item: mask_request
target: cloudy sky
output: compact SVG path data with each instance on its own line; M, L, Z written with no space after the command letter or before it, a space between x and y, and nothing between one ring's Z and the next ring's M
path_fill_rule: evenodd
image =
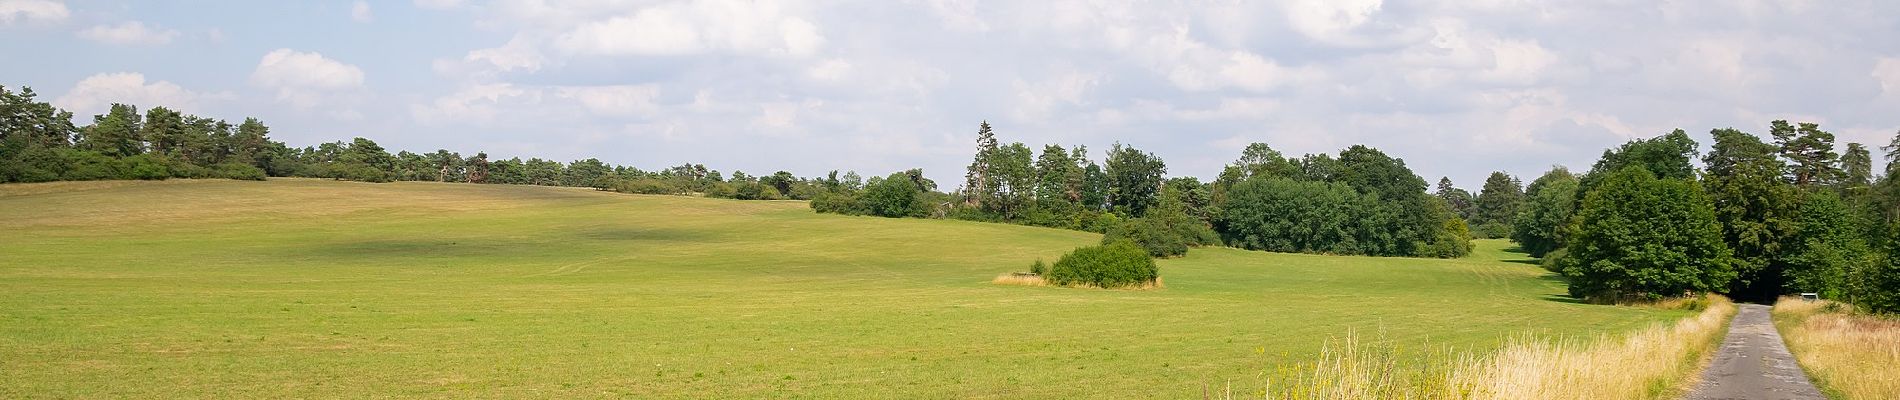
M394 149L570 159L591 157L650 169L689 161L755 173L784 169L806 176L837 169L879 174L916 166L951 187L960 182L978 121L989 120L1005 142L1080 144L1099 151L1118 141L1160 154L1174 175L1213 176L1249 142L1266 142L1289 154L1328 152L1363 143L1401 157L1429 181L1443 175L1474 189L1491 169L1532 177L1556 163L1584 169L1605 147L1681 127L1705 142L1708 129L1729 126L1760 134L1773 118L1818 122L1847 141L1883 144L1900 128L1900 1L1733 1L1301 0L1271 1L781 1L445 0L325 2L0 0L0 86L30 86L57 105L89 117L115 102L172 107L219 118L261 117L278 139L300 146L364 135Z

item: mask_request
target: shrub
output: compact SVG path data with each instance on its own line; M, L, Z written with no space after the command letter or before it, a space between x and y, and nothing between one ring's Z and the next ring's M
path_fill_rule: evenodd
M222 163L214 166L215 171L215 175L228 179L261 181L266 179L266 175L263 170L252 165L237 163Z
M1029 273L1037 275L1044 275L1048 272L1048 268L1046 264L1043 260L1039 259L1032 264Z
M1118 241L1131 241L1145 250L1148 255L1155 257L1171 257L1184 255L1188 249L1190 239L1183 237L1182 233L1168 226L1160 220L1151 218L1137 218L1121 222L1104 233L1103 244L1108 244Z
M664 180L646 178L618 181L613 190L626 193L659 195L664 194L676 194L682 192L678 187Z
M1158 272L1153 259L1141 247L1130 241L1117 241L1106 245L1079 248L1061 258L1049 269L1047 278L1049 282L1058 285L1074 285L1113 288L1150 285L1158 279Z
M815 195L810 202L810 207L817 213L829 213L849 215L861 215L865 213L855 194L822 192Z

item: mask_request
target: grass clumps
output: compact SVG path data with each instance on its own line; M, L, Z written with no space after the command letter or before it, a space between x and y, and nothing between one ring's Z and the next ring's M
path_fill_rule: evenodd
M1064 256L1051 266L1045 278L1050 284L1066 286L1084 286L1108 288L1152 287L1158 280L1158 270L1154 261L1148 252L1134 242L1125 240L1112 242L1105 245L1079 248Z
M1850 305L1832 301L1808 301L1784 296L1774 306L1772 314L1775 324L1800 365L1831 398L1864 399L1887 399L1900 398L1900 371L1891 367L1900 364L1900 320L1859 313Z

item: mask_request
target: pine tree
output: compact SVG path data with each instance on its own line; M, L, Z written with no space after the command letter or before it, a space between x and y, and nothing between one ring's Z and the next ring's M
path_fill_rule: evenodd
M982 121L977 136L977 150L972 163L967 170L964 194L966 205L979 206L996 198L996 179L991 173L993 158L999 147L991 127L986 121Z

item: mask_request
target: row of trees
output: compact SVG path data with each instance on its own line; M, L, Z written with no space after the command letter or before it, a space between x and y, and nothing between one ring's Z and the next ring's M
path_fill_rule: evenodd
M270 128L253 117L234 125L225 121L186 114L159 106L141 112L133 105L116 104L84 126L74 125L72 113L37 100L37 94L27 87L15 92L0 86L0 183L71 180L200 178L263 179L267 177L317 177L371 182L424 181L588 187L643 194L689 194L738 199L812 199L822 193L854 191L866 185L855 173L831 173L823 178L801 178L784 171L758 177L735 171L729 178L700 164L686 164L654 171L609 164L593 158L565 163L537 158L491 159L486 152L468 156L446 150L423 153L400 151L392 153L366 137L295 149L270 138Z
M1511 237L1530 253L1545 258L1547 267L1568 277L1573 296L1608 299L1675 295L1690 292L1724 292L1741 299L1762 300L1789 293L1815 292L1885 312L1900 309L1900 257L1891 257L1900 247L1894 223L1900 222L1900 184L1892 170L1882 177L1873 176L1870 150L1858 143L1847 144L1845 154L1835 153L1834 135L1814 124L1773 121L1768 129L1773 142L1733 129L1715 129L1710 153L1700 155L1697 143L1680 130L1655 138L1636 140L1606 151L1587 173L1579 176L1557 167L1528 185L1512 221ZM1900 162L1900 136L1886 154L1892 167Z
M1334 156L1320 153L1289 159L1265 144L1253 144L1213 182L1204 183L1192 177L1166 177L1167 166L1159 156L1119 143L1112 145L1101 163L1092 160L1086 147L1043 146L1039 155L1022 143L1000 144L987 121L978 127L976 149L962 188L951 195L917 185L885 191L911 193L895 202L867 191L826 194L811 205L818 211L896 217L939 217L1024 224L1108 233L1104 242L1129 238L1156 256L1181 255L1191 246L1221 244L1244 248L1276 251L1397 256L1456 257L1469 253L1471 238L1464 221L1444 200L1425 193L1426 183L1399 160L1367 146L1352 146ZM882 180L888 185L900 175Z

